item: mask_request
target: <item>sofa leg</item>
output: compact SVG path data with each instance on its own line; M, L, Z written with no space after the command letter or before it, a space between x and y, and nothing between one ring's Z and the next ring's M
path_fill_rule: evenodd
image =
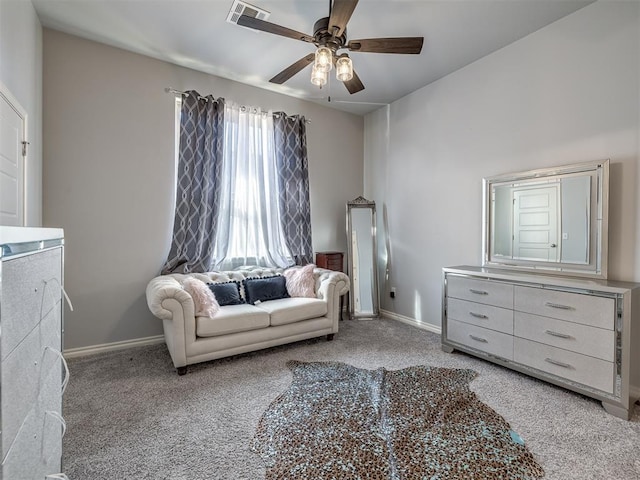
M332 334L328 334L327 337L327 341L332 341L334 337L334 336L333 332Z
M177 367L176 370L179 376L185 375L187 372L187 367L185 366L180 366L182 367Z

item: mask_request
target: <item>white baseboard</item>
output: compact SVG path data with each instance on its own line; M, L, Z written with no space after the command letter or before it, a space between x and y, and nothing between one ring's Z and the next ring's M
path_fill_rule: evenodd
M135 347L164 343L164 335L158 335L149 337L110 343L69 349L65 349L63 354L66 359L74 358L98 353L102 353L112 351Z
M69 359L83 356L135 347L164 343L164 335L159 335L155 336L147 337L136 339L123 341L69 349L64 349L64 357ZM441 334L441 329L431 324L420 322L412 318L400 315L391 311L381 310L381 316L438 334Z
M415 319L398 314L397 313L380 309L381 316L394 320L432 332L441 335L441 328L432 324L421 322Z

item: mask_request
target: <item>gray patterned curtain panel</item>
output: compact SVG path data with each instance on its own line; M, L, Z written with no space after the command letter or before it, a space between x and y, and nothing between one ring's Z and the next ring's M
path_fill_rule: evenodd
M172 244L168 258L162 270L162 274L173 273L204 272L209 270L212 260L220 198L224 132L224 98L214 99L213 96L201 97L196 91L188 91L182 97L179 155L176 196L176 207L174 221Z
M308 165L305 118L300 116L290 117L280 112L274 115L275 142L280 196L280 207L283 229L287 245L297 264L303 265L313 262L309 190Z

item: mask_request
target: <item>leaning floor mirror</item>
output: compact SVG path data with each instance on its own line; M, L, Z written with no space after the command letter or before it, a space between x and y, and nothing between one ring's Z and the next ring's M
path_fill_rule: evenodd
M379 308L377 270L376 225L376 207L374 201L369 201L361 196L347 203L347 214L346 221L348 244L348 273L350 280L350 293L349 312L350 318L375 318L379 316Z

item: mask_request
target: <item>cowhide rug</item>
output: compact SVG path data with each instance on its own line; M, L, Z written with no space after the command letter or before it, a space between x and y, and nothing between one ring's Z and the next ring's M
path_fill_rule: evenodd
M477 398L467 385L477 374L472 370L416 366L390 372L382 368L371 371L336 362L317 362L309 363L290 361L287 366L294 372L290 388L273 401L261 418L251 448L262 457L267 467L266 480L307 479L311 480L342 479L401 480L408 479L536 479L544 476L544 471L505 420Z

